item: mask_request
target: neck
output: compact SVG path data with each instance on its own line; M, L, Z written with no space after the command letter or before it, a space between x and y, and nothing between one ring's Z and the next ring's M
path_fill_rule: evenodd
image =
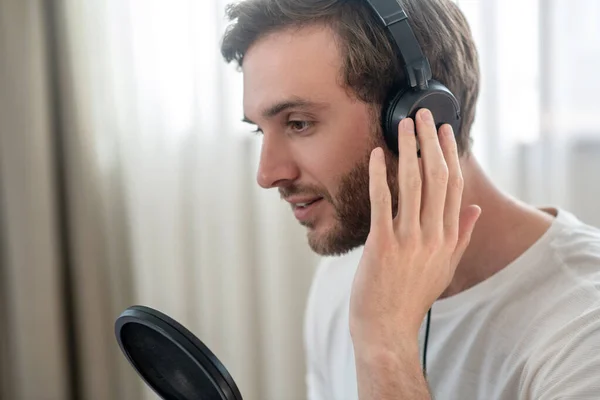
M503 193L490 181L473 156L462 158L461 164L465 186L462 203L466 206L474 204L481 206L482 213L474 229L469 246L465 252L456 270L455 276L441 298L452 296L465 290L490 277L507 266L522 254L541 237L551 225L553 216L534 207L525 204Z

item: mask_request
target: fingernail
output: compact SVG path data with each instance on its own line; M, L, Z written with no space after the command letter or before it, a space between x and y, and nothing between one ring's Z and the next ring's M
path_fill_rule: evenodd
M420 111L420 115L423 121L425 122L429 122L429 123L433 122L433 117L431 112L427 109L423 109Z
M373 157L376 157L380 159L384 159L385 157L383 149L380 147L375 147L377 148L373 149L372 154Z
M409 118L404 118L401 122L401 126L400 124L401 129L405 131L410 133L414 133L414 126L413 121Z
M446 124L444 129L444 133L448 139L453 139L454 137L454 132L452 126L448 124Z

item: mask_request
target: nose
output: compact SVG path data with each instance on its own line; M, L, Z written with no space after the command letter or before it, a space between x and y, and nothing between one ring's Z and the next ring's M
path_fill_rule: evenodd
M273 135L268 135L264 132L257 177L257 182L264 189L284 186L289 184L297 179L299 175L299 169L289 148L284 138Z

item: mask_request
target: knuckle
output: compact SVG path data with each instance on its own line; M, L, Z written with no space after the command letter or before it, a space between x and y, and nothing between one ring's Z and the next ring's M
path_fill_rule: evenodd
M458 191L462 191L464 187L464 180L461 175L450 178L448 184L449 188L454 189Z
M430 233L424 237L424 245L425 249L431 252L436 252L444 246L445 239L444 241L444 235L442 231L437 231Z
M407 187L412 190L420 190L422 186L422 180L420 174L410 174L412 175L407 178Z
M436 167L432 170L430 175L432 179L436 182L440 183L444 183L444 184L448 182L449 176L448 178L449 172L447 166L443 165L441 165Z
M391 197L389 191L390 190L380 190L373 194L373 197L374 201L381 205L385 205L386 204L390 201Z
M406 225L408 226L403 226L399 229L398 234L400 241L406 246L410 248L415 248L419 245L420 239L420 235L418 226L414 226Z
M371 231L366 241L365 246L372 246L378 250L377 253L380 258L385 254L386 254L390 247L391 243L390 239L387 235L375 230L376 231Z

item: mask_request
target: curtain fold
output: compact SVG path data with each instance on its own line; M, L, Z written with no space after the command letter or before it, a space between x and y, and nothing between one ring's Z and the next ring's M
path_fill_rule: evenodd
M128 216L125 200L125 191L117 143L119 109L114 100L113 88L116 83L112 77L110 46L107 38L110 31L106 18L108 4L101 2L85 2L63 0L53 2L49 8L54 24L56 83L60 104L59 111L61 144L64 169L66 213L68 240L69 274L73 308L71 325L76 357L73 361L76 398L93 399L141 398L142 384L136 373L127 363L116 343L113 329L115 320L119 313L135 301Z
M54 172L54 152L48 74L45 15L43 1L29 1L8 0L0 2L0 183L0 200L2 251L0 287L3 313L0 327L3 339L2 390L0 397L8 399L69 399L70 390L67 343L65 339L64 284L62 277L61 241L58 230L56 179Z

